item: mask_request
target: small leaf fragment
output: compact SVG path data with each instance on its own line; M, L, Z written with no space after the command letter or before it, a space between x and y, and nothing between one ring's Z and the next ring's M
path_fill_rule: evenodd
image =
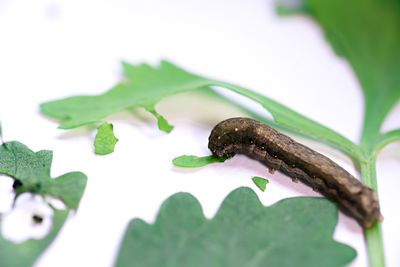
M243 187L235 190L226 197L214 218L208 220L204 215L200 204L197 199L187 193L177 193L166 200L162 205L160 211L154 224L149 224L139 219L132 220L128 226L123 239L115 266L119 267L132 266L158 267L163 266L186 267L218 267L222 266L239 267L247 266L258 267L271 266L290 267L294 266L303 267L335 267L344 266L355 258L357 252L352 248L333 240L332 235L338 219L337 205L327 199L312 197L300 197L281 200L272 206L266 207L262 205L253 190Z
M106 155L111 153L114 152L114 148L118 140L115 136L113 132L113 125L106 122L104 123L98 127L98 131L96 135L94 144L95 148L95 153L99 155Z
M206 166L206 165L214 163L221 163L227 160L227 158L217 158L212 155L203 157L200 157L192 155L183 155L173 159L173 164L178 167L190 168L194 168Z
M161 115L152 107L146 107L145 109L149 112L155 116L158 122L158 128L163 131L167 133L169 133L173 130L174 126L170 125L166 119Z
M266 188L266 186L269 182L270 181L266 179L261 177L255 176L253 176L252 179L255 184L260 190L264 192Z

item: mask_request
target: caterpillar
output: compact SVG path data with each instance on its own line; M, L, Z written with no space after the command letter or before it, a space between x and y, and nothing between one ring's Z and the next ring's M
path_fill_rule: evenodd
M232 157L236 154L243 154L259 161L268 167L272 173L277 170L290 177L295 182L300 181L329 198L338 203L341 210L356 219L362 227L368 228L375 222L383 218L380 212L380 207L377 194L374 190L364 185L349 173L333 161L321 154L297 142L264 123L248 118L232 118L221 122L214 127L209 138L209 148L215 157L219 158L224 157Z

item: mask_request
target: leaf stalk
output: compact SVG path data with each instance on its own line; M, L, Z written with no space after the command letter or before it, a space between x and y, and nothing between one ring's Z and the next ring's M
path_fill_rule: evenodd
M369 228L365 229L365 237L367 245L369 261L369 267L385 267L385 262L384 251L382 230L381 226L381 222L376 222ZM374 154L368 161L364 162L360 162L361 172L361 176L362 182L373 189L377 192L376 166L376 157Z

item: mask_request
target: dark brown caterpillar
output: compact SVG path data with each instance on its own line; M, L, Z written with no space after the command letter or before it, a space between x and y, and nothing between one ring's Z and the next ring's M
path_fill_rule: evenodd
M363 227L369 227L376 221L382 219L377 195L375 191L364 185L341 167L328 158L317 152L297 142L267 125L255 120L247 118L233 118L221 122L214 127L209 138L209 148L215 157L219 158L224 157L232 157L237 153L244 154L261 162L272 170L278 170L292 178L294 182L299 180L310 186L315 190L338 203L341 208L351 216L355 218Z

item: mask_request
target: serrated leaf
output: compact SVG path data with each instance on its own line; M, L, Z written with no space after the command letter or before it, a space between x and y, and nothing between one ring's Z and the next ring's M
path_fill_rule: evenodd
M33 266L33 265L37 259L53 241L66 220L68 215L69 211L65 210L54 210L53 225L51 232L44 238L39 240L31 239L21 244L16 244L4 239L0 234L0 265L3 266L12 267Z
M322 198L302 197L283 200L269 207L264 207L260 202L255 193L249 188L239 188L227 196L214 218L209 220L204 217L200 203L191 195L186 193L175 194L164 202L154 224L149 224L139 219L135 219L130 222L122 242L116 264L117 267L134 266L144 266L148 267L171 266L177 267L184 266L206 266L211 267L228 266L232 267L259 266L300 266L309 267L318 266L344 266L354 259L357 251L348 246L334 241L332 237L338 214L336 205L330 201Z
M224 162L228 159L226 158L217 158L212 155L203 157L200 157L192 155L183 155L173 159L173 164L178 167L193 168L206 166L206 165L214 163L220 163Z
M119 84L105 93L97 96L79 96L48 102L41 105L41 109L44 114L62 120L60 128L69 129L97 122L108 115L126 109L130 109L134 107L144 107L158 118L159 128L167 132L173 129L164 118L156 112L154 107L156 103L166 96L212 86L221 86L251 99L260 104L270 112L278 123L291 128L300 133L317 138L335 146L354 158L359 157L359 151L357 146L349 140L338 133L302 115L267 97L239 86L228 83L202 77L189 73L167 61L162 61L159 66L153 67L147 64L133 65L123 62L123 66L126 79L124 83Z
M0 173L9 176L19 183L14 184L14 189L17 196L25 192L29 192L42 195L42 196L49 195L59 198L64 202L66 206L72 209L77 209L82 195L86 186L87 176L80 172L71 172L54 179L50 177L50 170L52 162L52 151L45 150L34 152L22 143L14 141L4 143L0 147Z
M94 144L95 148L95 153L99 155L105 155L109 154L113 152L116 144L118 140L115 136L113 130L113 125L108 123L104 123L98 127L98 131L96 135Z
M260 190L264 192L266 188L266 186L269 182L270 181L266 179L261 177L255 176L253 177L252 178L252 179L255 184Z
M164 97L169 95L187 91L203 87L209 83L207 79L191 74L181 69L166 61L162 61L157 68L144 64L136 66L123 62L123 66L125 74L128 80L115 86L106 93L96 96L78 96L50 102L41 105L41 109L44 114L63 120L59 128L68 129L97 122L103 118L116 112L137 107L142 107L155 110L154 105Z

